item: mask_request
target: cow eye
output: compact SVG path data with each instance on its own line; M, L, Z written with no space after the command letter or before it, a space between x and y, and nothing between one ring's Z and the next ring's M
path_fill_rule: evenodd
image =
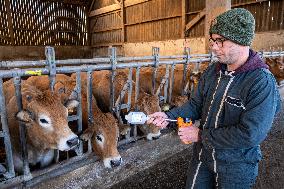
M96 137L97 141L98 139L101 143L102 141L103 140L101 136L97 135Z
M48 121L45 119L40 119L40 122L44 124L48 124Z

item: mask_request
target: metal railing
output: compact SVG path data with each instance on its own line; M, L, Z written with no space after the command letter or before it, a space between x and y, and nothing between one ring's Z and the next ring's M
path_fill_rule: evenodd
M136 103L139 95L140 86L139 88L140 71L142 67L152 67L152 94L160 94L163 89L163 95L161 99L165 102L171 101L173 87L175 78L174 74L176 65L179 64L183 65L183 76L181 90L181 95L187 95L188 91L188 81L186 81L186 76L188 72L188 67L191 63L197 65L193 71L198 71L200 63L213 62L215 58L210 54L190 54L190 49L186 47L184 55L168 56L159 56L159 48L154 47L152 56L138 57L117 57L115 48L109 48L109 58L78 59L66 60L55 60L55 53L53 47L46 47L46 60L34 61L0 61L0 94L0 103L2 131L0 131L0 137L4 139L6 158L6 171L2 176L2 181L0 184L0 188L33 180L37 183L45 178L54 176L69 170L75 166L74 162L81 162L76 165L82 165L83 159L85 163L95 160L86 160L92 150L89 142L87 153L84 153L82 143L80 143L78 150L75 152L79 155L65 161L58 166L58 164L53 165L45 169L31 173L27 158L26 134L25 125L20 124L19 128L21 134L20 138L22 147L22 153L24 170L22 175L16 175L14 169L12 149L5 105L5 99L3 89L3 81L14 77L15 94L17 98L18 111L22 109L21 84L21 77L40 75L48 75L50 80L50 90L54 89L56 74L65 74L76 73L76 86L75 90L77 94L77 98L80 104L77 110L77 115L67 117L69 121L77 121L78 131L82 131L81 83L80 72L87 72L87 91L88 113L89 119L93 121L92 105L91 107L92 97L92 75L94 71L101 70L111 70L110 85L110 105L109 110L115 113L121 123L120 112L123 109L130 110L131 105ZM128 76L127 81L117 99L115 99L115 79L116 71L120 69L128 69ZM119 141L119 145L131 142L137 140L142 137L137 136L137 130L135 126L133 136L127 135L125 139ZM165 74L162 78L160 85L156 86L155 80L157 76L157 70L162 66L166 66ZM260 52L261 57L275 57L284 56L284 51L278 52ZM128 94L127 104L123 104L122 100L127 92ZM133 86L133 69L136 69L135 80L135 86ZM135 102L131 102L131 97L135 92Z

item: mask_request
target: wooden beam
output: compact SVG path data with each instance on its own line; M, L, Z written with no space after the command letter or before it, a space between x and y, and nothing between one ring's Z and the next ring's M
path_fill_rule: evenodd
M124 44L122 43L99 43L101 44L97 44L90 46L93 48L102 47L117 46L121 46Z
M96 16L110 12L114 11L119 10L121 9L121 5L119 4L114 4L98 9L94 10L90 12L89 17L93 17ZM127 7L142 3L149 1L152 1L150 0L126 0L124 3L124 7Z
M181 19L182 23L181 32L181 38L185 38L185 31L186 17L186 0L182 0L182 4L181 8L182 10L181 9L182 14L182 18Z
M124 25L127 26L141 24L149 22L157 21L169 19L180 17L182 16L180 15L174 15L172 16L164 17L152 19L146 20L144 20L140 22L138 22L126 24Z
M89 8L88 15L89 15L92 10L93 6L95 2L95 0L92 0L92 2Z
M121 26L118 27L114 27L106 28L99 30L92 31L91 33L98 33L110 31L123 29L122 28Z
M263 2L270 1L268 0L259 0L255 1L256 0L248 2L235 4L230 5L232 6L232 8L241 6L245 5L249 5Z
M13 14L11 9L10 6L10 0L5 0L5 4L7 12L8 21L8 25L10 38L11 45L14 45L15 44L14 37L14 32L12 22L12 14Z
M126 0L125 3L125 7L127 7L135 5L146 2L151 1L153 0Z
M123 42L123 44L126 40L125 23L125 4L124 0L121 0L121 28L122 26L121 35L121 42Z
M10 41L10 39L0 34L0 38L8 42Z
M205 16L205 12L206 12L204 8L202 11L198 13L198 15L191 20L186 26L185 28L185 32L189 30L191 28Z
M226 11L231 9L231 0L206 0L206 8L205 25L205 31L204 29L205 37L205 52L209 52L209 31L212 20L216 18L216 16L220 15L222 13L226 12Z
M110 12L115 11L120 9L120 5L116 4L112 4L114 5L111 5L98 9L95 10L90 12L89 17L93 17L96 16Z

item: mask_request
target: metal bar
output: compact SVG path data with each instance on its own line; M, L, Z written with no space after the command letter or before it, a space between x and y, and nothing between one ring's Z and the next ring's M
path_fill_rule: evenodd
M118 62L127 61L132 61L147 60L154 60L153 56L145 56L143 57L118 57L117 60Z
M94 111L92 106L93 102L92 96L93 98L92 89L92 73L93 72L89 71L87 73L87 96L88 112L88 127L92 127L94 122ZM88 153L91 153L92 151L92 147L90 139L88 142Z
M167 78L165 83L164 90L164 103L168 102L167 101L168 91L169 77L169 65L166 65L166 76L165 77Z
M159 64L159 48L157 47L153 47L152 50L152 54L154 57L154 70L152 76L152 94L156 93L155 92L156 84L156 79L157 71Z
M79 133L82 132L82 100L81 89L82 91L81 86L81 74L80 72L76 72L76 91L78 95L78 99L77 99L79 102L79 104L77 108L77 114L78 118L77 122L78 126L78 131ZM76 155L82 155L83 153L83 143L80 141L78 154Z
M174 75L175 65L174 63L171 67L171 78L170 82L171 80L170 84L169 93L169 97L168 102L171 102L172 93L174 85Z
M138 103L137 102L137 100L139 95L139 91L140 77L140 67L137 67L136 70L136 77L135 82L136 80L135 85L135 95L134 104ZM135 108L136 110L136 107Z
M23 172L25 176L30 177L31 177L31 175L29 167L28 157L27 140L27 131L24 123L19 123L20 140L21 148L21 153L23 160ZM15 77L14 79L14 83L16 99L17 102L18 112L22 111L23 107L22 103L21 86L21 78L19 77Z
M184 90L186 81L186 79L188 68L189 61L190 57L190 48L186 47L184 48L184 52L186 55L186 63L184 64L183 71L183 77L181 91L181 95L184 96L185 92Z
M71 115L73 116L68 116L68 122L71 122L79 119L80 118L76 115Z
M0 102L1 118L1 122L4 136L4 140L6 156L7 165L8 171L3 175L7 178L11 178L15 176L14 166L13 162L12 149L10 138L9 128L8 125L6 108L5 103L5 99L3 89L3 80L4 79L0 78Z
M133 86L132 83L133 85L132 78L132 69L134 68L129 68L129 73L127 83L128 81L128 103L127 103L128 105L127 112L130 111L131 105L132 90Z
M113 110L114 102L115 92L114 87L115 89L115 83L114 83L116 72L117 61L116 60L116 49L115 47L111 47L110 49L109 47L109 53L111 65L109 66L111 66L111 70L110 85L110 105L109 109L111 113Z
M46 61L47 60L40 60L38 61L0 61L0 68L11 68L30 67L39 67L48 65ZM110 62L109 58L94 58L90 59L77 59L57 60L55 61L56 65L73 65L91 64L108 63ZM146 56L142 57L123 57L117 58L117 62L130 61L137 61L154 60L153 56ZM160 56L160 59L170 59L181 58L185 58L185 55L178 55L176 56ZM210 54L192 54L191 57L194 58L196 57L209 58L213 56ZM279 51L281 52L263 52L264 55L275 55L284 56L284 51Z
M55 56L55 52L53 47L51 47L47 46L45 49L45 53L46 57L49 70L49 75L50 87L51 91L54 91L55 79L56 75L56 71Z

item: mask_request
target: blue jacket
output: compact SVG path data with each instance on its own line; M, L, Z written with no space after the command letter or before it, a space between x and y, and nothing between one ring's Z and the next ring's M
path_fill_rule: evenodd
M170 118L183 117L189 117L193 120L200 120L201 137L201 141L194 144L194 154L196 158L202 161L233 162L244 162L253 163L258 162L261 158L260 144L266 137L272 125L273 120L276 113L280 108L281 102L275 79L268 69L268 67L262 60L256 52L250 50L250 54L246 63L233 72L227 73L225 65L217 62L208 67L201 77L196 91L192 98L181 107L170 110L167 114Z

